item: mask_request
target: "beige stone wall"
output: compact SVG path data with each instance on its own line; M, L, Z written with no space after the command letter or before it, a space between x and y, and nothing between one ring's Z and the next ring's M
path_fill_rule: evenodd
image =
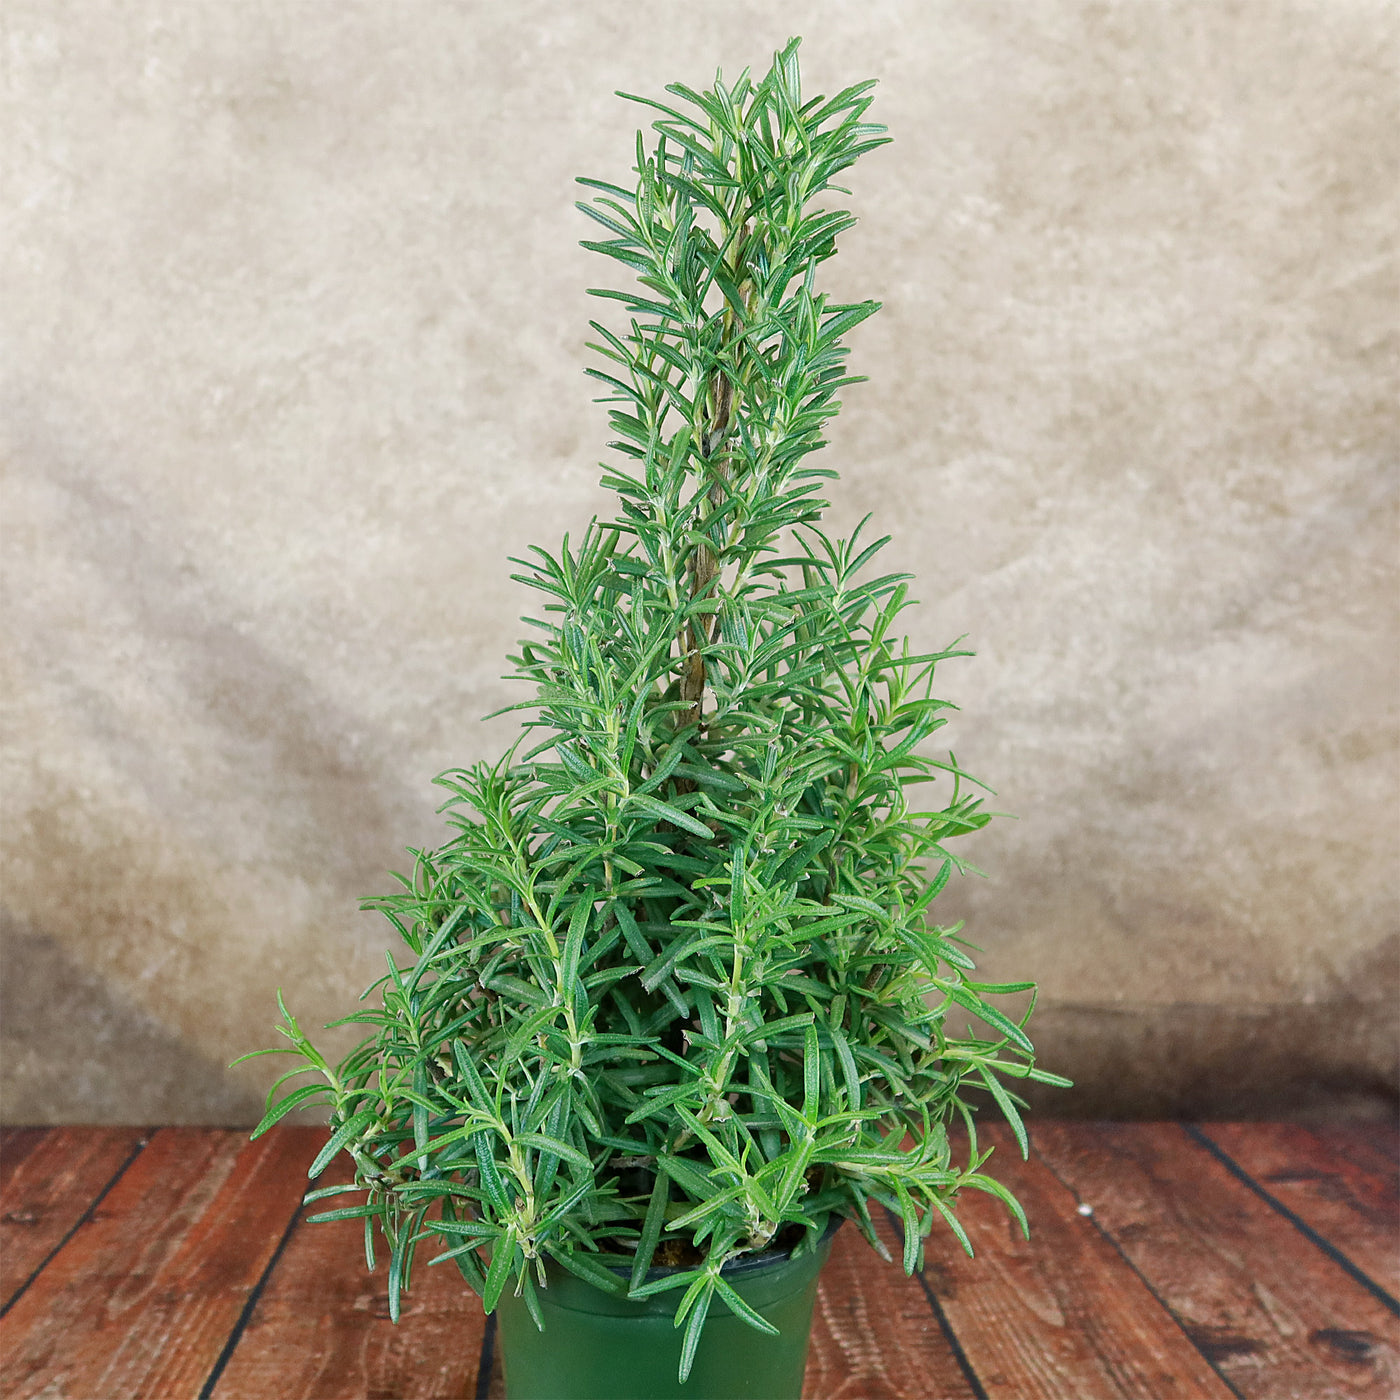
M272 1068L221 1066L270 1038L279 984L308 1025L339 1015L381 970L386 928L356 909L410 844L435 842L433 773L499 751L510 724L476 717L513 697L499 678L523 602L504 557L577 528L604 501L594 484L605 426L581 373L588 287L610 275L577 245L574 174L623 175L638 114L610 94L736 71L800 30L812 91L879 76L878 114L897 138L852 174L861 221L829 273L835 291L886 302L854 341L860 385L833 433L835 525L872 511L927 603L912 624L929 644L968 633L980 656L948 668L953 748L1019 818L993 826L967 849L991 875L946 895L997 973L1040 980L1045 1061L1081 1080L1067 1112L1382 1112L1396 1093L1397 865L1396 388L1397 6L1348 0L761 3L150 0L8 0L0 12L0 299L4 570L2 1113L8 1121L250 1121Z

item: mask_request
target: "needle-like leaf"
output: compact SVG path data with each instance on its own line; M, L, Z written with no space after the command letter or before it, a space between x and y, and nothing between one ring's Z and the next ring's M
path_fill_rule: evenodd
M499 712L522 716L521 738L498 760L444 772L443 845L415 851L394 892L366 902L384 913L405 949L347 1019L367 1036L333 1068L282 1005L281 1052L295 1058L271 1091L259 1133L324 1098L336 1125L310 1168L315 1176L343 1149L362 1202L321 1212L322 1220L363 1218L369 1267L377 1233L390 1246L389 1297L392 1314L410 1285L416 1243L437 1238L490 1311L514 1279L515 1291L538 1322L538 1285L557 1269L633 1299L674 1292L682 1377L693 1365L714 1297L751 1327L773 1330L720 1268L796 1231L811 1241L843 1214L882 1252L871 1203L898 1214L906 1267L922 1258L923 1234L940 1215L971 1252L954 1208L963 1187L997 1196L1023 1227L1024 1214L1009 1191L986 1172L972 1108L988 1094L1026 1153L1021 1104L1003 1080L1066 1083L1036 1065L1027 1026L1034 993L1028 982L975 982L974 953L959 930L929 926L929 909L953 875L974 868L949 848L982 828L981 785L931 744L953 708L934 694L937 667L969 653L916 645L901 634L912 604L907 575L880 570L884 540L861 523L848 539L825 534L818 494L837 474L816 457L850 375L844 338L879 308L870 300L838 304L818 287L820 269L854 221L832 179L883 141L867 120L868 82L829 99L802 99L796 40L776 54L768 73L701 90L673 84L668 101L642 98L654 126L640 133L627 179L582 180L599 237L584 243L622 270L624 286L592 289L613 319L594 321L590 374L601 389L612 442L602 484L615 495L611 517L511 561L534 601L509 664L530 695ZM950 1162L949 1125L969 1128L970 1161ZM1014 1015L993 1003L1030 992Z

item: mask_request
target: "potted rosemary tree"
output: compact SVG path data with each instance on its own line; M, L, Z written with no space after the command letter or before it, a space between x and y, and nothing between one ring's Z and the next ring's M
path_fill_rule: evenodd
M930 927L927 911L960 860L946 844L989 820L959 765L924 752L949 707L931 691L936 664L964 652L915 653L895 628L909 602L904 575L873 570L882 541L832 539L819 528L822 430L848 378L842 337L878 307L828 303L816 275L854 216L822 205L835 177L885 138L864 119L872 83L804 100L793 40L765 76L655 102L654 140L639 134L634 185L584 180L603 239L586 244L635 275L635 286L595 293L623 308L619 327L594 323L616 454L603 480L619 497L616 517L519 564L539 604L514 672L534 687L520 741L499 761L441 775L451 836L380 900L407 950L377 985L380 1002L345 1019L371 1027L369 1038L332 1068L282 1007L290 1050L302 1061L274 1087L259 1133L305 1103L327 1100L333 1129L310 1174L346 1151L356 1183L310 1193L359 1192L364 1199L315 1218L362 1217L372 1266L377 1234L386 1241L392 1314L426 1245L500 1313L510 1396L799 1395L817 1270L843 1217L882 1254L871 1210L889 1210L903 1226L903 1268L916 1269L935 1226L969 1248L953 1208L962 1189L990 1191L1025 1219L975 1143L966 1162L953 1161L945 1128L957 1117L972 1125L968 1089L988 1093L1026 1146L1009 1078L1064 1082L1036 1068L1024 1028L987 1000L1032 986L980 984L957 928ZM931 809L910 796L933 780L949 786Z

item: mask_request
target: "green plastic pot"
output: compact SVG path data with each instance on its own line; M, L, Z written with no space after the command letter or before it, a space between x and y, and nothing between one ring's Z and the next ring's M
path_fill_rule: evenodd
M638 1302L607 1294L549 1262L547 1288L538 1291L546 1330L538 1331L522 1299L506 1293L496 1306L508 1400L800 1400L819 1272L830 1253L834 1224L816 1249L800 1257L775 1255L737 1261L722 1273L748 1304L780 1330L777 1336L764 1335L732 1314L717 1296L712 1303L687 1382L677 1380L683 1332L672 1325L679 1294L671 1291ZM654 1269L649 1280L675 1271Z

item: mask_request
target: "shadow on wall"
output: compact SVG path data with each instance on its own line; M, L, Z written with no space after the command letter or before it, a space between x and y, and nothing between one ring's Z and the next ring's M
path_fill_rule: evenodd
M1199 1004L1050 1005L1037 1012L1032 1026L1041 1064L1076 1081L1069 1092L1031 1085L1025 1095L1034 1110L1049 1116L1088 1118L1201 1119L1394 1120L1400 1110L1395 1087L1400 1074L1394 1010L1385 1004L1360 1001L1227 1007Z
M1230 1008L1199 1004L1050 1005L1037 1012L1034 1026L1043 1064L1076 1080L1073 1091L1028 1089L1032 1108L1049 1116L1211 1119L1294 1118L1315 1121L1348 1118L1395 1119L1400 1068L1393 1010L1382 1003L1353 1001ZM260 1097L235 1084L223 1065L203 1054L68 955L56 940L4 918L0 925L0 1109L6 1123L194 1123L239 1126L255 1124L262 1108ZM1382 958L1393 963L1399 944L1385 947Z
M248 626L239 625L240 603L220 587L222 580L184 557L182 548L150 520L155 512L119 497L98 481L99 469L75 470L50 443L34 446L62 531L54 530L69 576L94 580L82 599L90 628L71 637L49 627L35 669L68 677L62 698L78 728L153 810L168 811L224 850L255 841L259 860L354 888L381 876L386 852L397 854L407 815L426 805L399 775L390 744L294 658L278 655ZM91 636L109 625L136 655L96 656Z
M187 1123L237 1125L255 1122L262 1111L259 1097L233 1082L222 1065L204 1056L69 956L55 940L5 919L0 924L0 1109L7 1124L82 1122L97 1124Z
M208 572L190 565L157 520L66 463L56 444L40 443L35 452L53 546L47 556L67 569L65 607L88 622L82 629L34 624L27 685L45 722L62 722L67 742L60 754L44 732L16 733L15 751L32 750L35 761L6 794L6 911L0 914L0 1122L251 1124L262 1114L261 1098L224 1062L271 1039L276 985L329 984L355 955L343 938L363 891L374 889L433 803L406 783L389 740L301 668L237 624L237 609ZM352 997L374 973L347 982Z
M1084 1118L1212 1119L1289 1118L1311 1121L1364 1118L1394 1120L1396 1113L1397 1049L1393 1011L1385 1004L1358 1002L1228 1008L1197 1004L1051 1005L1034 1018L1042 1064L1077 1081L1073 1091L1030 1088L1026 1096L1039 1114ZM251 1126L262 1113L261 1098L234 1083L227 1071L72 959L54 939L5 919L0 924L0 1112L9 1124L76 1122L119 1124L172 1123ZM1393 961L1398 946L1392 943L1383 955Z

